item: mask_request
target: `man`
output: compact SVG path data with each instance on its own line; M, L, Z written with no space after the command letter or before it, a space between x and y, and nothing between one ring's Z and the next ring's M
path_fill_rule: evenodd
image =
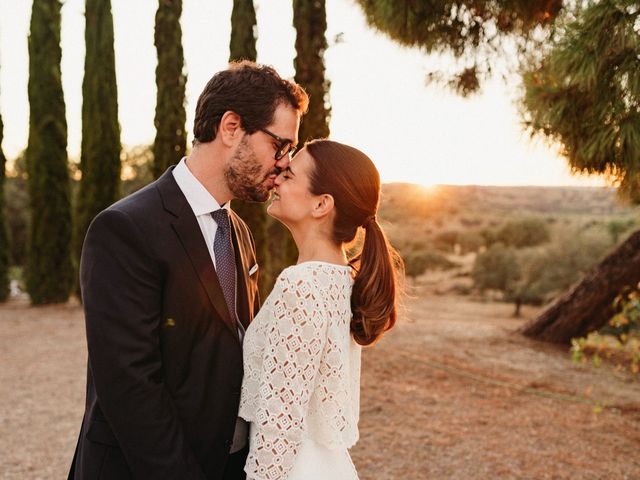
M295 148L300 118L308 106L307 94L297 84L281 79L274 69L242 61L213 76L199 98L194 123L194 147L192 153L150 185L101 212L91 224L84 242L80 272L89 353L86 408L69 479L241 479L247 451L247 424L237 417L242 377L242 335L259 307L254 243L246 224L228 208L231 199L266 201L279 171L288 165L291 151Z

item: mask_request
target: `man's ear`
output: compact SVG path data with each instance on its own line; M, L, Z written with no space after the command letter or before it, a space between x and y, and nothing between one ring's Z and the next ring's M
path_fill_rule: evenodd
M218 131L218 135L225 146L232 147L242 135L244 131L242 128L241 119L239 115L232 111L226 111L223 115L220 121Z
M334 199L332 195L328 194L324 194L317 197L312 212L312 216L315 218L322 218L330 214L334 209Z

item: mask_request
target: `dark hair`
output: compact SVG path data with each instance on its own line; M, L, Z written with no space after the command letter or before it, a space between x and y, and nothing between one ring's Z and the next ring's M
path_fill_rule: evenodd
M308 96L302 87L294 82L282 79L273 67L244 60L230 63L228 69L217 73L210 79L200 96L196 108L194 126L194 143L206 143L215 139L220 121L225 112L232 111L240 116L243 129L250 135L272 123L275 110L279 104L289 105L301 115L305 113L308 107Z
M333 196L336 213L333 227L333 240L338 246L353 241L360 226L364 227L365 234L361 252L350 260L356 272L351 298L352 317L351 332L356 342L362 345L371 345L383 334L394 326L397 316L397 301L400 291L398 278L403 272L403 261L389 242L376 217L380 195L380 176L372 161L358 149L325 139L308 142L305 147L313 160L313 167L310 174L310 191L315 195L329 194Z

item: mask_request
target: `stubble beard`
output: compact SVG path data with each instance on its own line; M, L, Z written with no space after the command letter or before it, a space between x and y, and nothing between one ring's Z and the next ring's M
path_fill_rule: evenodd
M262 168L245 135L242 140L237 150L231 159L227 168L224 173L228 188L235 198L246 201L259 202L265 202L270 196L270 189L265 183L269 176L275 172L269 172L265 175L262 175Z

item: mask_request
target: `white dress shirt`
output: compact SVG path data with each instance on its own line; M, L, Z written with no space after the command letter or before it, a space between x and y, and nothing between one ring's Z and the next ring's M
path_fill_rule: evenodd
M191 172L186 164L186 157L184 157L174 169L173 174L178 186L185 196L197 220L215 268L214 242L217 229L217 224L212 217L211 213L221 208L230 209L230 202L228 202L222 207Z

